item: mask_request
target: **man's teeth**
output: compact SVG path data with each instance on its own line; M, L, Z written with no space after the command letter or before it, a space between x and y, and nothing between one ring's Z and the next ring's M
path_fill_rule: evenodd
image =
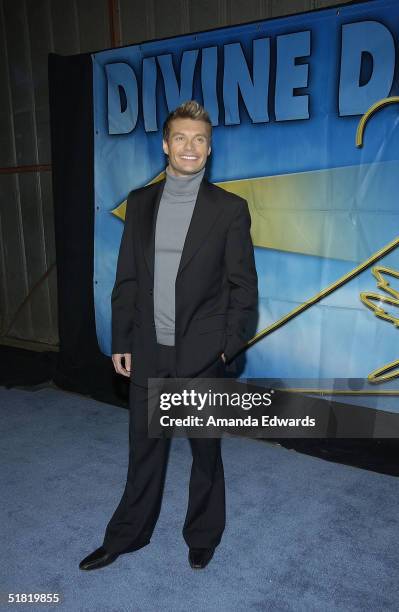
M182 159L194 160L198 158L195 156L182 156L181 155Z

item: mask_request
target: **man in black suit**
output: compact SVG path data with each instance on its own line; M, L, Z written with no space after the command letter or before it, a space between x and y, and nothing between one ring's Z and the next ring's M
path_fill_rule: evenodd
M224 377L226 364L234 363L235 356L251 336L250 326L257 309L258 292L248 206L245 200L210 183L204 177L205 165L211 150L211 121L203 106L190 100L168 115L163 128L163 148L168 160L165 179L133 191L128 196L124 229L119 252L115 284L112 293L112 358L116 372L130 378L129 468L124 493L106 529L103 545L80 562L80 569L96 569L112 562L122 553L134 551L148 544L159 515L170 439L148 437L147 422L148 378L181 377ZM190 480L188 507L182 534L189 547L189 563L194 570L206 566L221 538L225 524L225 491L220 439L190 439L193 458Z

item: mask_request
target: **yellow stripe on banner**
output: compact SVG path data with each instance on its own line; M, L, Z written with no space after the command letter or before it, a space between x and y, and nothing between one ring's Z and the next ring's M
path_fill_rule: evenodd
M120 204L114 209L110 212L123 221L125 221L126 211L127 200L125 200ZM148 183L146 184L149 185L158 182L164 178L165 176L165 171L163 171L160 173L153 179Z
M356 147L360 149L363 145L363 137L365 128L367 123L374 114L378 111L384 108L389 105L399 103L399 96L391 96L393 97L384 98L374 103L364 114L359 122L356 134Z
M251 233L254 246L282 251L355 262L361 261L367 257L366 246L363 242L359 244L359 228L361 224L363 211L371 211L375 205L375 199L381 197L380 186L388 183L389 176L399 175L399 161L384 162L267 177L260 177L215 183L226 190L247 199L252 220ZM112 211L120 220L125 218L126 200ZM385 213L397 214L392 205L387 201ZM367 183L368 189L358 197L359 185ZM154 178L151 183L157 182L165 176L163 172Z

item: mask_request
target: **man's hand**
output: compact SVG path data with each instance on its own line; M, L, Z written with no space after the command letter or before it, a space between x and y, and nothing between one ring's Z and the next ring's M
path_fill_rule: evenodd
M131 353L119 354L117 353L112 355L112 359L115 370L117 373L130 378L131 368ZM124 358L124 367L122 364L122 358Z

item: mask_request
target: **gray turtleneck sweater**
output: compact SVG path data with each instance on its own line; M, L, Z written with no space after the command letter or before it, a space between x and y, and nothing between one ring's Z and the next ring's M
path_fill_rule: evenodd
M166 168L166 180L157 215L155 235L154 281L154 314L157 343L173 346L175 342L175 282L183 248L186 236L205 169L194 174L182 177L173 176Z

